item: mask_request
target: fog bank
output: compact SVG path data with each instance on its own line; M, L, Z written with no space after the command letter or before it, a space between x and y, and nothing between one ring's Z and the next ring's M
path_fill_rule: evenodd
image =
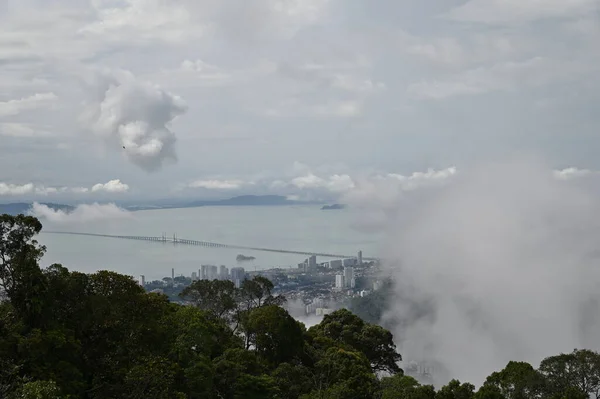
M394 333L404 359L439 363L434 372L435 385L443 384L453 377L480 385L489 374L504 367L509 360L530 361L536 368L541 358L577 348L600 349L600 324L598 318L598 288L600 281L600 216L597 193L587 188L598 182L569 182L554 178L550 167L537 160L520 160L513 162L491 164L461 172L452 184L442 188L412 193L396 200L396 206L388 212L384 228L388 231L385 268L396 280L396 297L386 318L407 321L406 325L396 327Z

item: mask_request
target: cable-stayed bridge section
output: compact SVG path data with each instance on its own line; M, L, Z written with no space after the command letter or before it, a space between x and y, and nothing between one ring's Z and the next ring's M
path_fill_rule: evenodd
M227 244L179 238L174 234L171 238L164 234L157 236L118 235L77 232L51 231L42 231L43 234L54 234L71 235L86 236L110 238L153 242L160 243L169 243L185 245L196 246L211 248L234 249L290 254L309 256L315 256L329 258L334 258L343 259L356 257L353 255L348 255L325 253L303 251L279 249L255 247L238 245ZM379 259L373 258L364 257L363 260L374 261Z

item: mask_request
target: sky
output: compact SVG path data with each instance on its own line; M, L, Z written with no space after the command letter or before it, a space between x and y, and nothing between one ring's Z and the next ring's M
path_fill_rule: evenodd
M227 197L239 194L278 194L307 199L361 196L359 188L381 184L399 191L444 180L483 161L533 153L564 177L595 175L600 169L600 117L597 111L600 89L600 0L371 0L39 0L0 0L0 202L27 200L83 202L169 198Z

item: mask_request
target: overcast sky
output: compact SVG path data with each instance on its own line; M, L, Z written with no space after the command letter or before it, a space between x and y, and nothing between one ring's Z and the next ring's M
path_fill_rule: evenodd
M480 161L534 153L556 169L571 168L571 175L595 173L600 167L599 92L600 84L600 0L165 0L0 0L0 202L28 199L83 201L114 199L227 196L240 193L276 193L306 197L344 192L366 179L390 179L403 183L444 179Z

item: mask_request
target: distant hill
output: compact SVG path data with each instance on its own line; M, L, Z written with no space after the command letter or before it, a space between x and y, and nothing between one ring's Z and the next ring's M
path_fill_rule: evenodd
M253 195L244 195L227 199L219 200L213 200L195 201L183 206L186 207L215 206L272 206L289 205L305 203L303 202L288 200L285 196L271 195L265 195L261 196Z
M29 212L32 207L32 203L9 203L7 204L0 204L0 214L7 214L11 215L26 214ZM68 212L72 211L75 207L69 205L49 203L42 203L42 205L45 205L54 210L63 210Z
M332 205L325 205L320 209L323 210L338 210L345 209L346 207L345 205L341 204L334 204Z
M165 209L186 208L212 206L280 206L302 204L317 204L317 202L308 202L288 200L285 196L271 195L244 195L226 199L214 200L180 201L180 200L170 204L165 202L149 203L141 205L127 204L123 203L117 204L126 210L133 211ZM31 209L33 203L10 203L6 204L0 204L0 214L8 213L12 215L25 214ZM74 206L60 204L48 203L43 204L55 210L63 210L69 212L73 210Z

